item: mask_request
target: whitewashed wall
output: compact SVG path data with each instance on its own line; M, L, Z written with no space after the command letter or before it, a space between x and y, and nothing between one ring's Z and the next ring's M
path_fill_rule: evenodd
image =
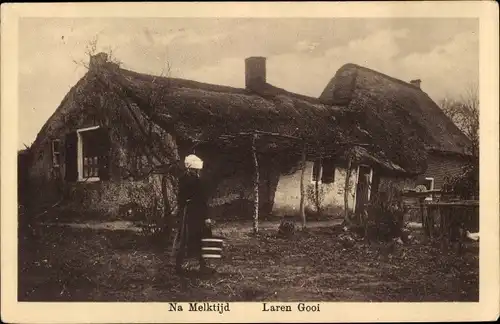
M288 175L282 175L279 180L275 196L273 210L273 214L278 215L298 215L300 211L300 188L301 170L299 169L294 174ZM344 192L346 177L346 169L337 167L335 170L335 178L333 183L329 184L320 184L321 189L325 192L324 198L321 205L325 214L334 215L340 213L344 208ZM351 185L348 200L349 209L352 210L354 204L355 192L356 190L355 185L357 181L357 168L354 168L351 173L350 180ZM306 167L304 179L306 188L310 186L314 187L314 183L312 180L313 162L306 162ZM306 196L305 202L306 204L306 209L315 210L314 203Z

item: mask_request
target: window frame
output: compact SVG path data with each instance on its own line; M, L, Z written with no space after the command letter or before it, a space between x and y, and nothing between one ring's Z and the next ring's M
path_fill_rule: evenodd
M324 164L324 159L319 159L315 161L313 161L313 166L311 172L310 183L314 184L319 183L317 184L322 184L333 185L335 182L335 173L337 169L337 165L335 163L331 163L333 167L333 181L329 182L325 182L323 181L324 167L323 162ZM319 165L317 180L314 179L314 172L315 164L318 163Z
M92 126L86 128L78 129L76 130L77 138L77 172L78 176L77 178L77 182L93 182L100 181L100 177L98 176L94 177L90 177L84 178L83 175L83 142L81 133L98 129L101 127L99 126Z
M311 184L317 184L315 183L322 184L322 176L323 170L322 161L319 159L315 160L317 161L313 161L310 180ZM318 173L316 181L314 175L314 174L316 162L319 166Z
M51 148L52 164L53 168L60 168L62 163L61 158L61 140L59 139L55 139L51 141ZM55 149L55 145L53 145L57 142L58 144L58 150L57 153ZM58 159L55 158L57 154L58 158ZM57 160L57 165L56 163Z
M433 200L433 196L432 192L434 189L435 182L435 178L433 177L425 177L425 181L431 181L430 189L427 191L431 191L431 193L424 199L427 201L431 201Z

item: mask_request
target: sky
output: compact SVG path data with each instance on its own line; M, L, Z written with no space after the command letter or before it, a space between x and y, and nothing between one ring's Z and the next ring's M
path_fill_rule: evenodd
M477 19L435 18L392 19L368 18L296 18L262 19L240 18L21 18L19 25L19 127L18 148L30 145L43 125L55 110L67 92L86 72L83 62L88 62L87 46L96 39L96 51L112 52L123 68L150 74L161 74L168 63L171 67L169 76L244 88L244 58L251 56L267 56L267 82L297 93L318 97L338 69L344 64L355 63L381 72L405 81L418 78L422 80L422 90L436 101L445 97L457 98L468 88L479 83L479 27Z

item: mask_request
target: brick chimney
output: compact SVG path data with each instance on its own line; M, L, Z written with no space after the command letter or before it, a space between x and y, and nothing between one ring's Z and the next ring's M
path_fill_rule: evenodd
M252 88L266 83L266 57L250 57L245 59L245 83L247 90Z
M421 80L419 79L414 79L416 80L411 80L410 83L411 84L416 87L420 89L421 87Z
M90 57L89 66L89 70L93 70L102 66L108 62L108 56L106 53L102 52L99 53L94 55L91 55Z

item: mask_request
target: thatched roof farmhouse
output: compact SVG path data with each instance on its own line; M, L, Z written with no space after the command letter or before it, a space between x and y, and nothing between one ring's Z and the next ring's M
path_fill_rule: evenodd
M250 188L254 170L250 156L254 135L259 138L254 143L261 162L260 202L271 209L276 195L288 202L285 177L292 178L304 148L308 160L329 159L341 166L344 152L349 149L357 155L358 161L387 175L412 176L426 171L426 149L445 149L456 152L467 142L434 108L432 101L419 89L369 70L352 65L343 66L318 99L290 92L266 83L265 57L253 57L246 60L246 87L242 89L167 77L147 75L123 69L108 60L107 54L101 53L91 57L88 72L70 91L42 128L30 149L31 161L29 171L32 201L62 200L75 207L119 215L132 204L145 207L172 206L165 213L175 210L176 181L183 157L194 151L204 159L213 184L213 205L224 204L236 199L252 200ZM433 126L429 114L437 124ZM44 187L43 194L36 189ZM333 168L334 173L342 168Z
M387 141L388 157L394 160L399 160L401 152L401 147L414 147L407 140L416 138L420 143L419 148L424 147L427 153L427 166L420 171L421 177L434 178L434 188L438 189L442 185L445 175L458 172L469 157L470 141L444 113L432 99L424 92L422 80L416 79L409 82L402 81L368 68L353 64L346 64L339 69L321 94L320 98L324 103L344 106L348 111L362 113L362 119L370 121L362 126L376 139ZM421 160L421 150L414 150L414 156L415 160Z

